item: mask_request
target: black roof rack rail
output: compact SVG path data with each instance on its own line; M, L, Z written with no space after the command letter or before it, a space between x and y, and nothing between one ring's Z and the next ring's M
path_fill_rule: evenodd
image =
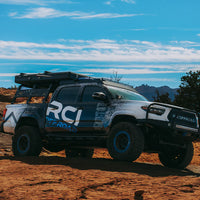
M133 87L133 86L123 83L114 81L110 79L104 78L102 78L103 83L106 85L117 87L124 89L130 90L138 93Z

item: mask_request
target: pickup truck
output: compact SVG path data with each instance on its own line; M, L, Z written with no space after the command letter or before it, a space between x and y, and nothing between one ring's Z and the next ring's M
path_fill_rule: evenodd
M3 133L13 134L12 145L13 154L16 156L38 156L43 148L53 152L57 152L65 149L66 157L84 157L91 158L95 147L107 148L112 158L124 161L133 161L137 159L142 152L158 153L160 161L164 166L183 169L190 163L193 157L193 141L197 140L200 134L199 121L199 114L194 111L171 105L153 102L149 102L146 98L141 95L131 86L124 84L101 78L94 78L70 72L61 72L57 73L45 72L44 73L28 74L21 73L15 77L15 82L20 85L11 104L6 106L4 113L4 120L1 125L1 129ZM40 98L41 102L33 101ZM18 103L23 99L24 103Z

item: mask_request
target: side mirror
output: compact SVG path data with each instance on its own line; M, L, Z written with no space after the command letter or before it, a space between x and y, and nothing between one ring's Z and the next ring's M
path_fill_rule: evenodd
M97 100L105 101L109 100L108 99L105 93L101 92L96 92L94 93L93 93L92 97Z

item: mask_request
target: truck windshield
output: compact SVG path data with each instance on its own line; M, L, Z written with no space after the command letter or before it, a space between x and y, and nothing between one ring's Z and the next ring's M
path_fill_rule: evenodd
M133 91L125 89L115 87L111 86L107 86L108 89L112 95L113 98L116 99L130 100L145 101L149 101L146 98L139 94Z

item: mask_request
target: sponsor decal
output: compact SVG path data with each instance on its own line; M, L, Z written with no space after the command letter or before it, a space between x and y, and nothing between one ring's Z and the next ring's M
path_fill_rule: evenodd
M77 132L77 128L75 126L68 124L64 122L59 121L49 117L46 117L46 127L53 127L62 128L70 132L75 132L73 133Z
M196 123L196 119L192 118L191 118L184 116L178 115L177 117L174 113L173 118L175 118L175 116L178 120L187 121L187 122Z
M58 127L63 128L71 132L77 132L77 127L80 121L80 120L82 112L81 108L80 110L72 106L63 106L62 103L55 101L54 101L48 106L46 114L46 127ZM73 114L74 117L72 118L71 114Z

